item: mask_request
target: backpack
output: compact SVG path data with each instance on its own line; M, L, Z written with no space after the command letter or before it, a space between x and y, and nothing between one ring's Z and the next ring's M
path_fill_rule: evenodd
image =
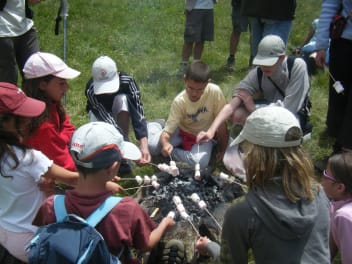
M310 123L310 111L312 106L311 102L309 98L309 90L304 100L301 108L298 112L297 115L298 115L300 124L304 135L311 132L312 130L312 126ZM292 55L291 55L287 57L288 79L292 78L291 77L291 73L296 57ZM257 67L257 74L259 89L262 93L263 92L262 85L262 81L263 73L260 67ZM269 79L275 87L282 97L285 97L285 93L276 84L270 77Z
M82 264L91 264L95 263L104 264L121 264L119 258L124 250L122 249L118 257L111 255L102 235L94 227L110 212L113 207L117 205L121 198L112 196L107 198L95 211L88 216L86 220L74 214L67 214L64 202L65 195L55 195L54 200L54 208L57 222L45 226L39 227L36 234L31 241L29 247L29 263L41 264L69 264L73 263Z

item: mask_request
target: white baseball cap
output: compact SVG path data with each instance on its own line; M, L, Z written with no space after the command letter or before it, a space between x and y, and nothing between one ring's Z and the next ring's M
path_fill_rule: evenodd
M106 56L101 56L95 60L92 66L92 73L94 88L94 93L98 95L101 94L118 92L120 84L118 72L116 64L110 57Z
M267 66L271 66L275 64L278 60L280 56L285 54L286 47L283 41L279 36L275 35L266 35L260 42L258 46L258 50L257 54L254 58L253 61L253 65Z
M116 161L121 161L122 159L135 160L139 160L141 157L141 153L138 147L132 143L125 141L119 131L111 124L104 122L90 122L78 128L73 134L70 146L70 152L76 164L86 168L106 168Z
M54 54L43 52L36 52L29 57L26 62L23 69L25 79L32 79L41 77L51 75L64 79L73 79L79 76L80 72L71 68L65 64L65 62Z
M277 106L267 106L265 107L259 108L250 114L247 118L243 128L240 133L231 144L231 146L238 144L246 140L250 143L266 147L280 148L298 146L302 143L302 133L299 122L295 116L290 111L283 107ZM299 130L301 136L297 139L292 139L286 136L291 129Z

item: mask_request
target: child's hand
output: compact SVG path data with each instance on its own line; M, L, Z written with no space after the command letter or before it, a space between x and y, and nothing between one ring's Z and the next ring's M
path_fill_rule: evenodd
M124 192L123 186L122 188L118 183L117 185L115 178L120 178L116 176L115 177L112 181L110 181L106 182L105 188L113 193L113 194L120 193Z
M54 194L55 186L56 188L55 181L55 180L48 178L42 177L40 182L37 184L39 188L42 192L44 192L47 197Z

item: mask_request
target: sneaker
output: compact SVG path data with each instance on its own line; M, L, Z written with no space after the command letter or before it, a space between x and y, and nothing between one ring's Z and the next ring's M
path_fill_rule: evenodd
M179 240L173 239L169 241L168 241L165 246L162 255L162 264L181 264L185 263L185 248L183 242Z
M132 171L132 166L130 162L126 160L122 160L119 168L118 175L121 175L128 174L132 173L133 169Z
M188 62L181 62L180 65L179 71L178 71L176 75L178 76L176 77L183 77L185 74L188 68L189 64Z
M231 56L229 56L227 60L227 62L226 67L229 72L235 71L234 70L235 58Z

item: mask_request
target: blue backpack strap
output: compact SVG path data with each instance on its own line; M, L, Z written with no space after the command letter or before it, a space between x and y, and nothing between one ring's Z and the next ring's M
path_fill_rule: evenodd
M110 196L92 213L86 218L86 222L93 227L95 227L112 209L113 208L120 202L122 198L121 197L111 196Z
M56 217L56 222L61 222L66 217L67 213L64 202L65 198L65 195L55 195L53 199L55 215Z

